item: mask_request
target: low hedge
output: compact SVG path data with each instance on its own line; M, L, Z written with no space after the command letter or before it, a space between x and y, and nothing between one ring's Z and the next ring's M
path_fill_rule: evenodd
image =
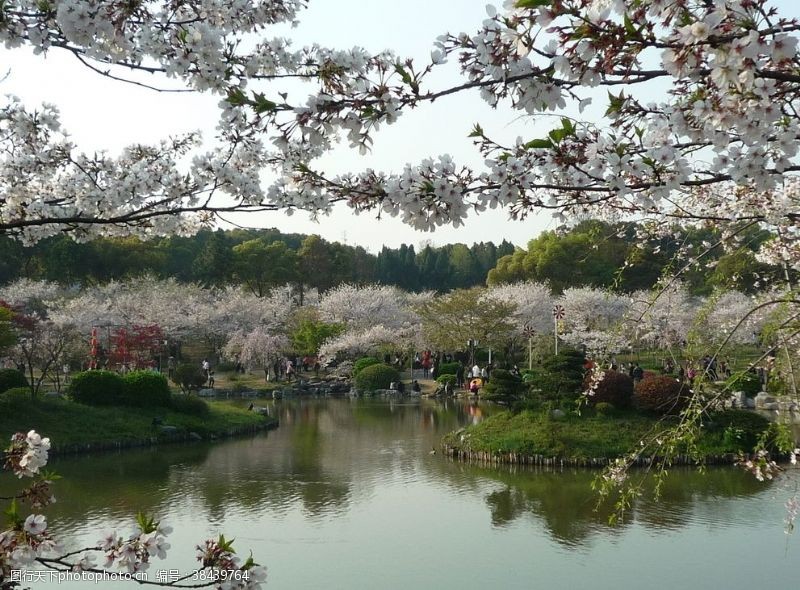
M136 370L123 375L123 394L121 404L140 407L155 407L168 406L170 402L170 390L166 377L159 373L147 370Z
M100 370L93 370L79 373L73 375L67 389L67 396L74 401L86 405L99 406L122 405L125 384L122 377L118 374L110 371Z
M6 368L8 369L0 369L0 393L15 388L28 387L29 384L24 374L16 369Z
M400 380L400 376L397 370L390 366L381 363L368 366L360 371L356 376L354 380L355 386L357 390L366 391L373 391L381 389L388 389L392 382L396 382Z
M454 387L455 387L457 383L457 379L456 375L452 374L440 374L436 379L437 382L443 385L449 384Z
M735 374L726 381L726 384L731 391L743 391L747 397L755 397L762 389L762 383L760 378L757 373L749 372L743 372L745 373Z
M677 414L687 406L691 395L688 384L682 383L675 378L667 375L661 375L642 380L635 387L634 401L636 406L642 411L664 414Z
M31 398L31 390L27 387L16 387L0 392L0 404L13 405L19 402L30 402Z
M634 384L632 379L627 375L618 371L608 370L604 374L603 379L598 383L593 395L588 397L589 403L595 405L601 403L607 403L612 405L617 408L621 408L628 407L631 403L634 390ZM589 378L587 377L584 382L584 389L588 388L589 384Z
M356 377L361 371L367 367L379 364L381 364L380 360L374 357L363 357L355 361L353 365L352 374L353 377Z
M169 407L175 411L180 413L203 417L208 416L210 412L210 406L203 400L194 396L184 395L176 395L172 394L169 399Z
M712 413L707 417L706 426L709 431L720 431L731 436L745 449L750 451L755 447L763 433L770 427L770 420L752 411L731 409Z
M457 375L462 370L462 366L457 362L452 362L448 363L442 363L437 369L438 374L442 376L447 375Z

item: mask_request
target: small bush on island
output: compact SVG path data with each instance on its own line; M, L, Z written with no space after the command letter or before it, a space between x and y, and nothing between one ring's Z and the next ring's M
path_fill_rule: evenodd
M95 406L106 406L121 405L123 400L124 382L122 377L114 372L102 370L93 370L78 373L73 375L67 390L68 397L78 403Z
M727 388L731 391L743 391L747 397L755 397L762 389L762 383L757 373L748 372L738 374L734 375L727 380L726 383Z
M368 366L360 371L354 380L356 389L362 391L373 391L381 389L388 389L391 383L399 381L400 377L398 371L390 366L381 363Z
M457 379L456 375L452 374L440 374L436 379L437 382L443 386L449 384L453 387L455 387L457 383Z
M593 395L588 396L588 402L592 405L597 405L601 403L611 404L615 407L620 408L625 408L631 405L634 389L634 384L632 379L628 375L615 371L609 370L604 373L603 379L597 385L594 391ZM584 381L583 386L585 390L590 385L588 376Z
M462 368L458 362L451 362L449 363L442 363L437 369L438 375L457 375Z
M512 375L508 370L500 369L496 369L491 373L491 377L488 382L480 392L480 398L488 401L505 402L513 402L519 400L527 389L521 378Z
M29 384L24 374L16 369L7 368L9 369L0 369L0 393L4 392L10 389L28 387Z
M143 407L155 407L168 406L170 402L170 391L167 379L164 375L150 370L138 370L127 373L123 377L124 385L122 403L125 405Z
M207 381L207 377L202 368L194 364L184 363L177 366L171 380L180 387L181 391L187 393L191 391L200 389Z
M210 412L210 406L203 400L194 396L182 395L170 395L169 400L169 407L173 410L177 412L193 416L204 417L208 416Z
M690 396L689 385L679 381L674 377L666 375L658 375L651 378L642 380L635 386L634 401L637 408L643 411L664 414L677 414L687 406Z
M616 413L616 409L613 404L603 401L595 404L594 407L595 411L598 416L612 416Z
M16 387L0 392L0 405L13 406L17 405L19 403L30 403L31 399L31 393L29 387Z
M730 445L732 451L741 450L751 451L755 447L762 435L770 427L770 420L754 412L743 410L730 410L711 413L704 422L706 427L710 433L716 432L721 433L725 442Z
M362 370L366 368L377 364L381 364L380 360L374 357L363 357L355 361L353 365L352 372L352 377L356 377Z
M551 389L549 395L557 397L577 397L581 389L584 377L584 367L586 360L583 352L569 348L561 349L559 354L545 359L542 364L543 369L549 374L548 384Z

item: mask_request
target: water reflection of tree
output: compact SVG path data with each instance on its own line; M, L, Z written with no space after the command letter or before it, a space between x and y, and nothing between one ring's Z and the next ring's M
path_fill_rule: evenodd
M55 483L54 492L59 501L48 508L48 517L55 526L68 531L85 523L87 516L102 512L104 517L117 520L125 520L140 511L154 513L166 512L177 492L168 483L175 469L195 469L208 458L209 444L195 445L172 445L166 454L162 448L131 449L120 452L99 453L88 455L54 457L48 466L62 477ZM18 486L18 481L3 477L0 481L0 496L5 486Z
M658 501L653 500L653 480L645 483L642 496L622 522L613 528L606 525L614 507L611 502L597 505L597 497L589 485L596 472L588 471L549 472L505 467L495 469L472 467L450 472L458 473L459 487L470 484L463 478L474 478L474 486L479 489L488 480L505 485L484 495L495 527L503 527L520 518L529 517L542 522L556 542L568 545L582 545L595 533L602 530L604 536L620 532L635 522L654 530L672 530L681 528L698 519L710 522L723 522L742 517L740 504L715 501L721 498L751 496L763 490L766 484L760 483L750 476L732 468L711 469L704 473L689 469L676 470L665 481ZM757 515L749 515L754 523L758 521Z

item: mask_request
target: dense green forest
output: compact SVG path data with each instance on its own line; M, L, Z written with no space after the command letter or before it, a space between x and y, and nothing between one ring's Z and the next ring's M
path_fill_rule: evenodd
M384 247L375 255L361 247L326 241L315 235L285 234L276 229L250 230L202 231L192 237L173 237L144 241L134 238L101 239L85 243L77 243L65 236L46 239L29 248L8 237L0 237L0 285L19 278L44 279L66 284L95 284L149 273L158 277L173 277L182 282L195 282L208 286L242 283L260 295L273 286L290 282L324 290L343 282L388 284L414 291L430 289L440 291L469 287L485 283L487 274L502 256L513 253L515 247L510 243L451 244L440 247L425 246L419 252L412 246L403 245L396 249Z
M80 244L65 236L48 239L28 248L7 237L0 237L0 285L18 278L45 279L67 284L93 284L145 274L214 286L241 283L260 297L276 285L295 283L324 291L343 282L392 284L409 291L432 290L443 292L487 283L491 285L527 280L549 283L555 292L578 286L604 287L627 292L650 288L661 276L682 269L681 276L694 294L705 295L717 288L730 288L751 293L767 286L781 270L756 261L755 251L771 234L755 229L742 233L738 248L724 250L720 245L702 255L702 263L688 264L721 238L714 228L675 228L673 237L644 238L636 232L642 228L632 224L611 224L590 219L570 228L544 232L529 242L526 249L516 248L505 239L500 243L450 244L439 247L426 246L418 251L411 245L382 249L375 255L362 247L327 241L316 235L285 234L275 229L202 231L192 237L173 237L144 241L134 238L102 239Z
M735 247L722 248L720 231L712 227L673 227L669 237L642 237L644 227L633 224L612 224L590 219L566 230L544 232L529 242L526 249L518 249L512 254L501 257L496 267L489 271L486 283L493 285L528 280L548 283L557 294L569 287L585 286L611 288L622 293L651 288L661 276L678 273L694 295L707 295L719 288L751 293L766 288L777 274L784 270L757 261L755 254L760 245L773 237L769 232L754 227L740 233Z

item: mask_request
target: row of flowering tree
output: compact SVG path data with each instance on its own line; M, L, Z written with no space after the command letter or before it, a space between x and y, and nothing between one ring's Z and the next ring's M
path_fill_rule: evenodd
M289 287L275 289L268 297L257 297L243 290L225 289L218 290L148 278L67 291L49 283L22 281L0 289L0 296L13 308L21 310L16 316L20 337L13 352L23 356L30 369L41 376L65 359L88 356L90 335L100 326L115 326L112 356L123 362L145 365L157 352L162 340L195 339L204 341L227 357L259 371L270 367L279 357L294 352L293 335L303 321L336 327L318 349L306 351L330 359L339 356L353 357L382 351L463 350L470 338L512 353L523 339L526 328L544 336L554 330L552 311L557 304L565 308L565 317L555 325L563 342L584 348L597 357L605 357L633 348L677 348L700 335L703 343L757 344L764 325L773 315L768 307L740 321L749 308L779 297L773 290L754 297L735 292L723 292L706 298L691 296L679 282L672 282L656 293L622 294L595 288L571 288L555 296L545 284L527 282L443 294L403 292L395 287L342 285L307 301L302 312Z

